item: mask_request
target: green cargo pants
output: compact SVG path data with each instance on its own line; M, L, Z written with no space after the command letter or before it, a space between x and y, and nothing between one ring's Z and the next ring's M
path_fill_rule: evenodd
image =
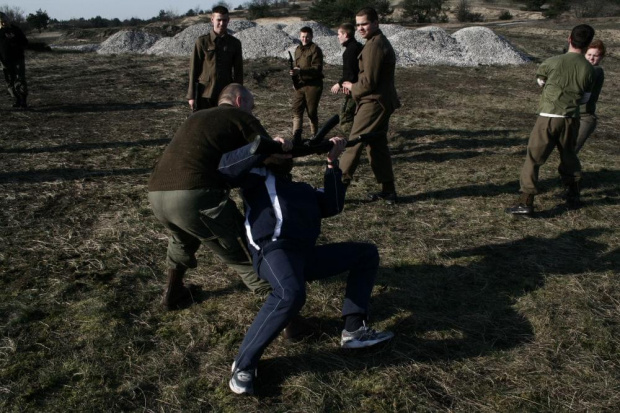
M196 268L197 264L195 254L201 244L207 246L219 259L237 272L246 286L255 293L261 294L272 290L267 282L258 278L252 266L251 260L246 248L246 241L243 224L243 216L229 197L229 191L220 189L198 189L194 190L160 191L149 192L149 200L155 216L169 230L169 240L167 252L167 264L169 268L183 270L189 268Z

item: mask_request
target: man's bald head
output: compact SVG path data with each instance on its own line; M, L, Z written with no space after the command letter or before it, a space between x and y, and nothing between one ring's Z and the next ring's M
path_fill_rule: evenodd
M251 92L247 88L240 84L236 83L231 83L224 88L220 94L217 105L228 104L241 109L251 114L254 107L254 98Z

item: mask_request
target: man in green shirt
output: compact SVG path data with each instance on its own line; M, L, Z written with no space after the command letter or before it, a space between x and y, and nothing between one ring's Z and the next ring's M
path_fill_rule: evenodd
M555 147L559 149L561 161L558 170L567 189L567 204L570 208L579 206L581 166L575 150L577 136L579 129L579 106L588 101L594 82L594 70L583 54L594 37L594 28L584 24L574 27L569 37L569 48L568 53L547 59L539 67L536 73L538 84L543 87L539 105L539 115L528 142L526 158L520 174L520 185L521 195L516 205L506 209L506 213L529 215L533 213L533 200L538 191L537 187L539 170Z

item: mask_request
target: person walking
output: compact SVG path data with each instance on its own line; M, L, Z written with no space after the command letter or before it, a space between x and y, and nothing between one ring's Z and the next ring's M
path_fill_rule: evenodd
M296 49L294 55L294 67L290 70L289 74L297 78L299 86L294 92L292 105L293 119L293 136L301 136L299 131L302 131L304 110L306 112L310 121L311 133L314 136L318 130L318 108L323 89L323 53L320 47L312 42L313 36L313 32L312 28L306 26L301 28L299 37L301 44Z
M343 87L350 90L357 107L349 139L354 138L362 134L374 132L380 135L368 143L367 150L371 166L377 182L381 184L381 191L367 195L371 201L383 200L389 204L395 204L397 199L392 162L387 139L390 115L400 106L395 87L395 69L396 59L394 50L389 41L379 28L378 14L375 9L368 7L359 11L356 16L356 26L360 35L366 42L359 57L359 73L357 82L343 81ZM360 159L364 144L359 144L348 148L343 155L341 162L343 173L343 179L347 185L351 182Z
M357 83L359 70L358 57L362 50L363 45L355 39L355 26L350 23L344 23L339 26L337 34L338 40L345 49L343 55L342 77L332 86L331 91L334 94L342 92L344 97L340 112L340 130L347 136L350 134L356 108L356 104L351 95L350 89L344 88L342 84L346 81L353 83Z
M14 100L13 108L22 109L27 109L27 102L28 90L26 78L25 59L25 50L28 44L28 41L21 29L15 25L11 23L9 17L4 13L0 12L0 62L9 93Z

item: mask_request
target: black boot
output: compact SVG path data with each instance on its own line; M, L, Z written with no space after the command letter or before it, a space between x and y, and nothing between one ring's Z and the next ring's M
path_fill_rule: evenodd
M190 290L183 285L183 278L185 270L168 269L168 280L161 304L169 310L173 310L187 306L192 303L192 298Z
M566 191L566 204L569 208L574 209L581 207L580 194L580 190L579 183L575 182L568 185Z

